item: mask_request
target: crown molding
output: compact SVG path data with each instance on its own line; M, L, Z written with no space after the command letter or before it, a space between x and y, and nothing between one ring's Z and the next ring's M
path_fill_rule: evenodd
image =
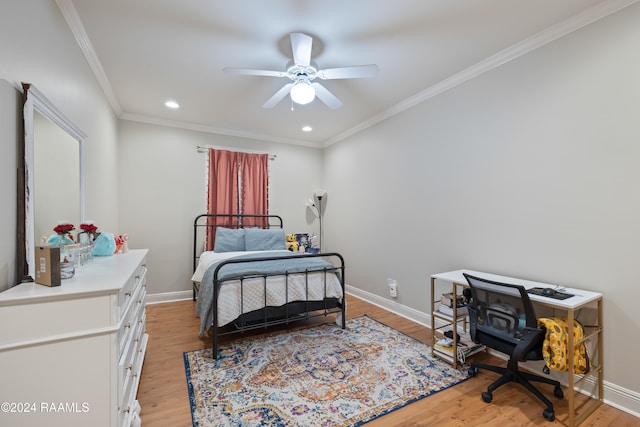
M180 122L169 121L135 114L123 113L122 109L71 0L55 0L91 68L116 115L121 119L232 136L288 144L320 148L330 146L396 115L480 75L528 53L564 36L636 3L640 0L611 0L599 3L580 13L535 34L449 77L402 101L382 112L320 143L282 138Z
M267 135L228 129L220 128L185 122L169 120L165 119L137 114L127 113L122 113L119 118L124 120L170 127L196 131L256 140L284 144L303 146L313 148L322 148L321 143L316 143L307 141L275 137Z
M327 147L362 131L432 98L467 81L526 54L575 31L640 1L640 0L610 0L596 5L559 23L537 33L439 82L380 113L333 137L324 141L322 146Z
M60 10L86 59L114 112L118 116L122 113L122 109L120 105L98 57L93 47L77 12L75 9L71 0L56 0L56 4Z

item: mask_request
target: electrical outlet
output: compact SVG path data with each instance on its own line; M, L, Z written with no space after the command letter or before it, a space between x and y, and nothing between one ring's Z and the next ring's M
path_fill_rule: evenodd
M394 298L397 298L397 281L394 279L389 279L388 284L389 284L389 288L390 296Z

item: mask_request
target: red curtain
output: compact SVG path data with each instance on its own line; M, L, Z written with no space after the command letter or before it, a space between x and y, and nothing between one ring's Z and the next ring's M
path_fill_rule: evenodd
M257 214L264 215L268 214L268 154L259 154L239 153L241 158L241 180L242 184L241 199L241 208L243 214ZM243 226L259 227L266 228L269 222L265 219L247 218L243 224Z
M224 150L219 150L209 149L208 197L208 213L216 213L235 214L239 213L238 171L239 171L238 153ZM208 232L206 250L212 250L214 246L214 233ZM209 217L207 231L214 230L213 225L222 225L215 222L215 219ZM233 217L227 226L231 226L237 224L237 220Z
M208 213L213 214L268 214L268 154L255 154L209 149L208 194ZM226 218L217 222L210 218L208 224L207 231L214 230L214 225L220 225L233 228L238 226L237 218ZM241 226L248 227L267 227L269 221L260 219L247 219ZM206 250L213 250L215 234L208 232L206 238ZM243 184L239 189L239 182Z

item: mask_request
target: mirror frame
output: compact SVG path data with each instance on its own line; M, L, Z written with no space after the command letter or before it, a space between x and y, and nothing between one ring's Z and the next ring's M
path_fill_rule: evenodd
M35 238L34 181L34 111L38 112L50 120L70 135L74 139L78 141L79 149L79 178L80 220L84 219L84 143L87 138L85 134L39 91L31 84L22 82L23 92L23 145L22 149L23 159L22 169L19 174L18 213L18 268L23 270L18 272L20 282L32 281L35 276Z

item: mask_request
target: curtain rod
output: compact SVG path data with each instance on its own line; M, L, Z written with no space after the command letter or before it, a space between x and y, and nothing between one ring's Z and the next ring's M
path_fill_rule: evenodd
M251 150L247 150L228 147L206 146L196 146L196 150L200 153L207 153L209 149L215 149L232 151L249 153L260 154L265 154L265 153ZM274 154L269 154L267 153L269 156L269 160L275 160L278 156Z

